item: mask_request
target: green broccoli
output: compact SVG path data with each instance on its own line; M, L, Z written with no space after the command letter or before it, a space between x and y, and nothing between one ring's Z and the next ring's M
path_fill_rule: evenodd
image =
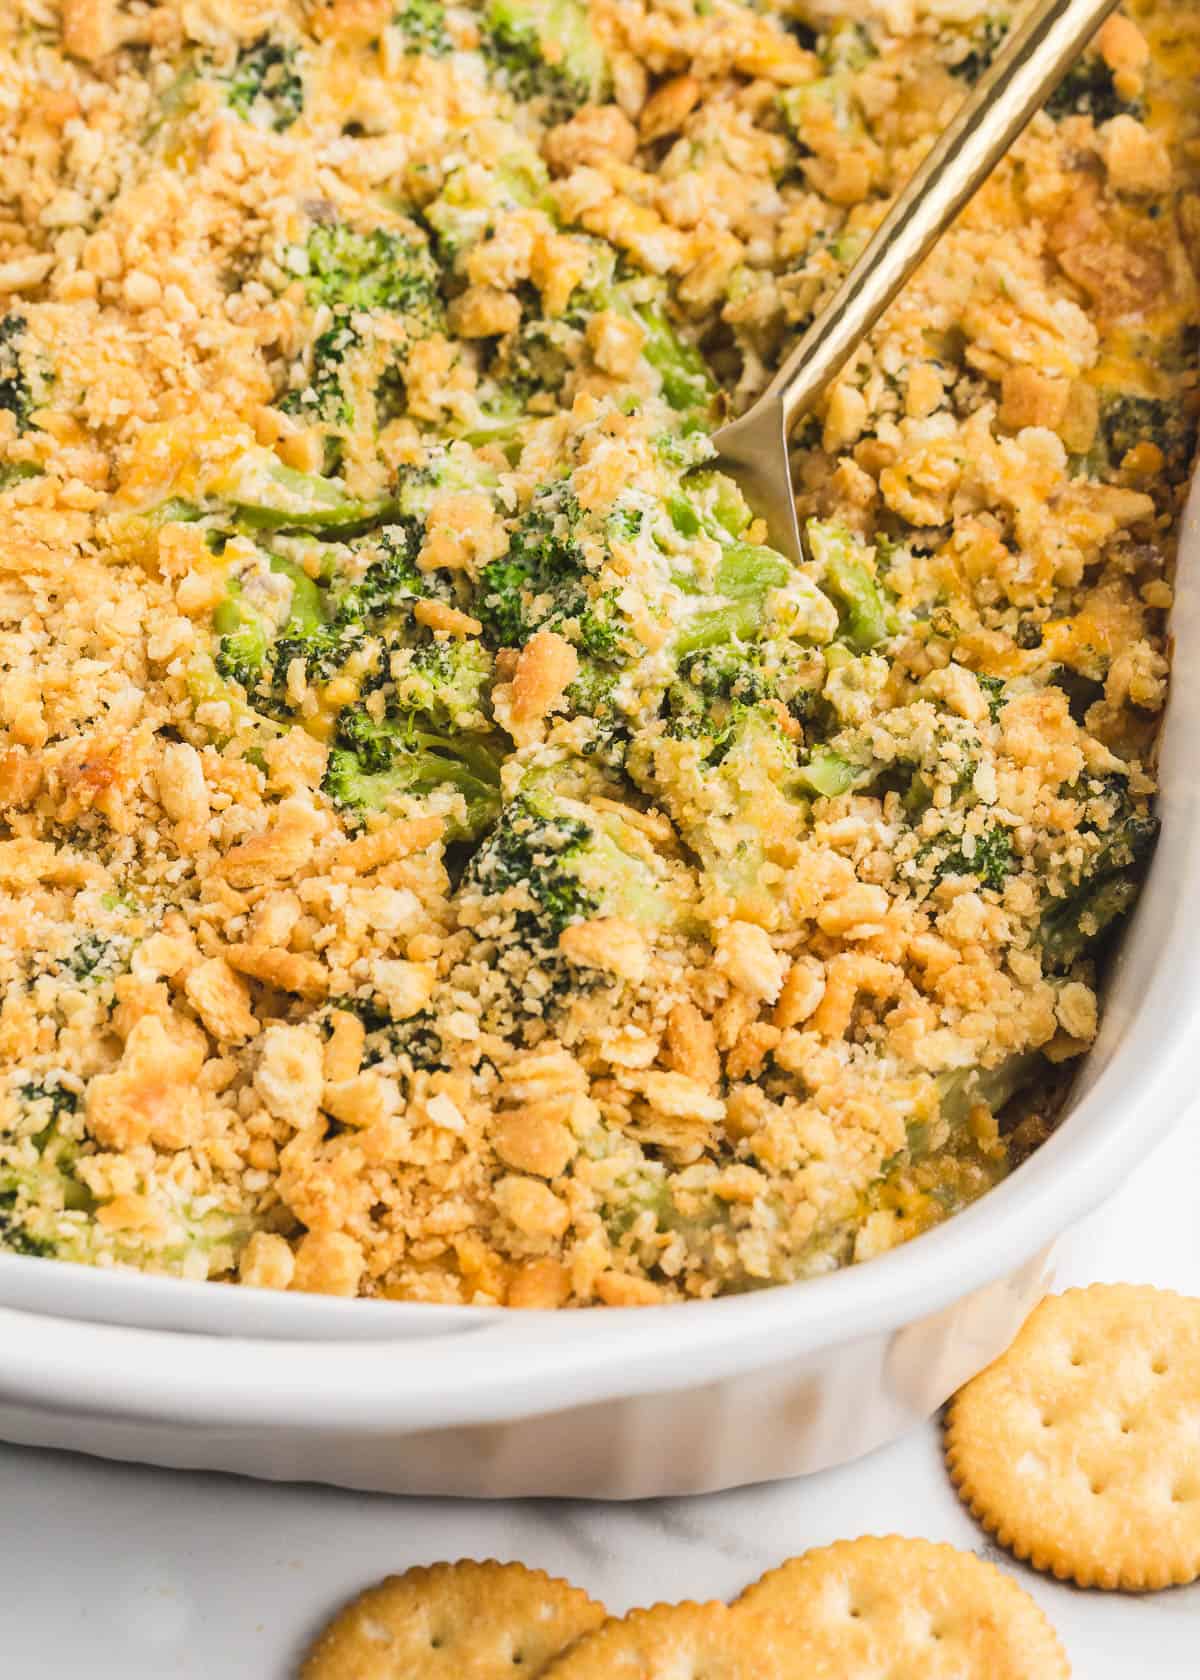
M631 738L630 719L619 701L617 690L621 674L619 670L586 657L581 660L576 676L566 691L566 700L573 713L586 720L586 732L577 749L584 757L610 769L619 771L624 765Z
M341 480L303 472L284 464L269 448L254 446L245 449L211 476L206 487L205 506L193 507L173 499L138 516L155 522L200 518L207 512L231 512L239 524L255 530L318 533L326 537L359 535L394 514L394 503L387 496L368 502L350 494Z
M125 965L124 951L117 942L94 932L80 935L66 960L66 971L77 981L97 980L110 977Z
M322 596L316 584L295 562L273 555L268 557L269 572L286 578L292 587L288 618L278 630L248 596L243 577L231 577L226 584L226 596L214 613L213 626L219 638L214 662L221 679L239 684L255 706L265 707L268 699L261 686L279 690L268 708L271 715L285 715L289 708L282 699L287 673L282 648L292 649L318 637L325 629Z
M955 46L965 44L965 54L949 65L951 72L973 86L990 66L995 56L1007 37L1012 21L1006 14L993 14L984 18L971 35L965 37L958 31L954 31L951 39Z
M318 224L302 250L293 251L292 264L303 273L306 296L313 307L329 311L327 323L313 341L279 406L309 422L319 422L327 431L326 473L338 471L346 437L355 431L371 437L402 409L404 397L403 363L408 342L442 330L444 323L438 272L423 236L414 228L408 232L378 228L360 233L341 224ZM371 315L402 318L404 334L398 341L394 329L378 330Z
M404 4L393 13L392 23L404 39L406 55L441 57L451 52L451 43L446 26L445 10L441 0L404 0Z
M1010 831L994 823L969 843L965 840L948 849L940 849L935 840L919 856L932 854L937 857L934 877L935 883L947 876L974 876L985 887L1000 891L1014 867L1012 838Z
M859 70L879 55L868 28L860 22L842 19L832 25L818 40L817 51L823 66L829 74Z
M610 73L605 53L592 30L585 0L490 0L483 17L483 52L516 99L524 103L537 102L547 121L562 121L584 104L604 102L610 85Z
M375 679L378 688L339 714L324 789L338 807L357 812L384 808L397 797L425 798L441 789L462 795L466 814L451 819L451 838L477 838L494 821L499 809L499 771L504 753L485 708L493 672L491 657L479 643L463 641L391 649Z
M838 605L841 639L857 652L867 652L896 632L896 622L892 608L873 571L871 550L856 540L846 527L809 519L805 531L806 543L822 584Z
M807 593L809 586L777 551L760 545L730 541L723 549L714 575L711 595L686 595L681 605L681 625L672 643L677 658L682 660L691 654L735 640L750 640L762 632L767 625L769 596L790 586ZM723 605L715 606L709 604L713 596L723 599Z
M816 797L835 798L845 793L868 785L874 778L876 771L873 763L861 764L826 744L817 744L811 750L806 761L799 768L797 780L803 789Z
M366 1032L362 1059L364 1067L376 1066L383 1062L405 1058L413 1069L427 1070L443 1065L443 1040L434 1023L436 1019L427 1010L398 1022L379 1003L376 995L367 996L341 996L330 1001L329 1010L350 1013L360 1020Z
M476 611L490 640L497 646L522 647L538 629L550 624L573 636L593 657L616 658L623 644L623 623L614 597L601 595L590 585L588 558L582 541L587 521L567 480L543 486L511 530L507 552L482 568Z
M1141 101L1124 99L1117 92L1112 71L1098 52L1088 52L1077 61L1048 99L1043 109L1056 120L1073 115L1087 115L1097 127L1122 113L1138 116L1144 114Z
M493 658L477 640L435 642L396 652L391 657L390 673L394 691L394 706L399 712L421 715L437 728L467 730L479 727L494 672Z
M477 165L451 171L438 195L424 207L423 218L432 231L438 262L450 272L460 272L471 249L489 235L499 214L516 209L542 209L553 216L548 173L535 145L514 135L507 150L485 170Z
M834 128L848 143L860 144L868 139L868 131L853 87L854 69L843 66L822 77L790 87L778 96L778 107L786 127L796 144L796 151L803 157L811 153L805 135L814 124L823 129L832 121Z
M1162 400L1115 392L1105 392L1101 398L1100 434L1108 464L1117 469L1127 453L1140 443L1152 443L1162 452L1167 474L1175 481L1184 478L1189 471L1196 448L1197 416L1179 400Z
M520 796L507 805L499 826L472 860L469 871L471 883L491 896L516 888L523 889L534 902L536 920L554 937L572 922L589 918L598 911L600 900L596 892L581 882L577 872L579 863L593 839L594 831L586 820L558 808L552 800Z
M376 311L402 316L426 332L440 331L444 324L438 272L426 242L416 228L400 230L378 227L360 232L340 223L320 223L313 228L305 246L293 258L303 276L307 300L315 306L324 304L339 312Z
M1004 678L977 673L977 681L986 694L990 721L996 722L1007 701Z
M411 713L377 723L364 707L355 706L340 715L322 786L337 808L356 814L384 809L400 797L423 800L442 792L461 796L461 814L449 813L447 832L449 839L476 839L493 824L500 807L500 768L504 755L497 739L461 734L439 733L414 727Z
M744 705L736 701L707 706L698 693L688 697L681 682L672 685L664 699L664 716L636 736L626 758L626 769L633 781L671 816L681 836L719 886L746 914L762 900L764 867L773 850L799 835L808 814L798 771L796 746L784 730L780 707L773 700Z
M21 348L26 329L25 319L17 313L9 313L0 319L0 407L13 415L18 433L26 431L34 403L28 377L22 365Z
M1040 933L1044 965L1053 972L1064 972L1096 946L1108 929L1130 909L1138 896L1138 877L1157 839L1158 822L1145 805L1130 794L1127 782L1119 775L1091 779L1083 788L1072 790L1087 800L1090 812L1100 806L1104 821L1089 816L1079 830L1080 837L1092 839L1092 853L1077 882L1060 896L1049 897L1042 917Z
M238 115L260 127L283 133L303 114L304 88L296 50L264 38L240 51L227 87L227 103Z
M497 827L470 861L465 887L490 898L515 892L519 905L514 922L518 932L536 943L553 944L567 925L599 915L618 915L643 926L680 925L687 919L678 873L647 843L639 830L613 809L600 810L535 779L506 804Z
M618 289L613 294L610 305L617 312L634 319L641 325L645 335L641 352L643 358L658 374L664 399L677 412L706 417L711 411L717 387L701 353L680 334L659 302L630 302L625 293Z
M500 343L496 356L488 370L488 376L496 381L503 395L499 407L510 411L510 424L518 424L525 417L532 400L544 395L557 395L580 357L583 338L580 326L566 316L550 320L536 315L526 320Z
M282 409L308 423L318 421L333 429L347 430L354 425L355 406L349 384L348 358L363 346L362 336L348 316L337 314L330 326L313 341L310 352L310 363L306 383L287 392L279 404Z

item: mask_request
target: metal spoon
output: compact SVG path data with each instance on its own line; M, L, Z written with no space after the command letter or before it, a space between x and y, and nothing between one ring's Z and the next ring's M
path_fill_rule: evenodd
M715 432L720 467L738 482L755 512L766 519L772 544L799 564L804 558L789 469L788 439L793 423L822 395L907 280L1065 74L1117 0L1040 0L1020 23L901 193L837 290L748 412Z

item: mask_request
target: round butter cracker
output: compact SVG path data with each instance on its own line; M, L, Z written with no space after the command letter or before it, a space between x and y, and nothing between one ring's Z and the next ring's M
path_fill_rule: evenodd
M1200 1574L1200 1301L1145 1286L1097 1285L1046 1298L1029 1318L1007 1353L962 1389L951 1403L946 1422L946 1458L953 1482L975 1516L1019 1559L1083 1586L1144 1590L1191 1582Z
M792 1559L750 1586L733 1607L732 1614L762 1627L779 1641L787 1628L788 1676L817 1680L961 1680L1067 1680L1071 1669L1055 1632L1035 1602L1015 1581L981 1558L948 1545L893 1535L842 1541Z
M774 1629L761 1636L755 1625L736 1616L724 1603L660 1604L608 1620L599 1630L587 1636L546 1670L544 1680L684 1680L784 1680L795 1671L782 1665L773 1643Z
M582 1635L601 1625L607 1612L581 1589L517 1563L461 1561L411 1569L367 1589L337 1614L318 1637L301 1667L301 1680L518 1680L535 1680L556 1657Z

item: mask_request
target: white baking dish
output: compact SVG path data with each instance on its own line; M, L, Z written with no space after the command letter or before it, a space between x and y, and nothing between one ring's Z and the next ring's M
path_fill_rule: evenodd
M486 1496L571 1495L620 1498L697 1492L806 1472L857 1456L928 1417L956 1386L1000 1353L1051 1280L1053 1241L1116 1188L1193 1101L1200 997L1200 801L1193 744L1200 740L1200 494L1193 488L1183 526L1173 689L1162 743L1162 835L1138 910L1110 972L1102 1032L1076 1083L1067 1117L1049 1142L997 1189L945 1225L884 1257L825 1278L713 1302L656 1309L541 1314L344 1301L189 1284L0 1255L0 1437L121 1458L394 1491Z

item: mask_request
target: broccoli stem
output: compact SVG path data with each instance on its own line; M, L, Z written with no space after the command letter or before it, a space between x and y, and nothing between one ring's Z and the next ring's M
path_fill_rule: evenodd
M1115 874L1097 882L1087 881L1078 892L1055 904L1043 917L1040 932L1044 965L1051 970L1066 970L1089 950L1124 915L1131 909L1138 895L1138 880L1126 874Z
M256 529L313 531L327 536L346 536L358 534L396 514L396 502L387 497L368 502L350 496L340 482L292 469L270 454L251 463L227 488L228 499L241 523Z
M800 767L797 779L801 785L815 795L830 798L837 797L862 784L865 772L862 767L851 762L829 747L819 745L813 748L807 763Z
M752 639L762 627L767 592L787 583L793 572L789 563L773 549L734 540L723 549L714 577L714 593L727 599L728 605L696 612L677 635L673 646L678 660L696 652L734 640Z
M868 552L841 526L809 520L806 530L807 541L825 588L839 606L842 639L858 653L868 652L895 632L896 626L894 615L869 563Z
M604 301L617 313L641 326L645 334L641 354L659 378L664 399L676 412L707 414L713 404L716 388L702 353L681 336L661 306L652 302L632 303L618 286Z

